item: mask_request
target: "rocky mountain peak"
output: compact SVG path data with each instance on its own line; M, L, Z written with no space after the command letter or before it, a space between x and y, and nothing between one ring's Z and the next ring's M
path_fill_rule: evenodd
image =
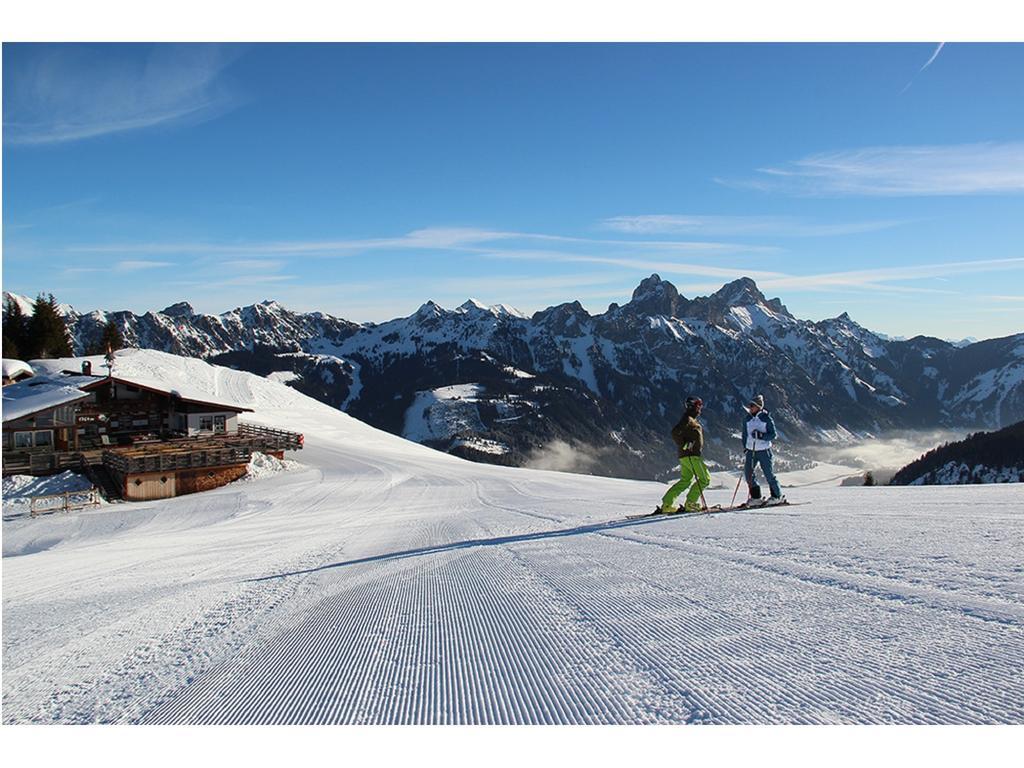
M648 316L677 316L687 303L672 283L661 279L656 273L642 280L633 293L631 301L625 306L635 313Z
M555 334L569 336L577 336L582 331L582 327L593 318L578 300L573 302L560 304L535 313L532 318L533 322L546 328Z
M766 303L766 298L758 288L754 280L748 277L742 277L725 285L709 297L720 304L728 306L746 306Z
M465 312L482 311L488 311L489 309L487 305L474 298L470 298L457 308Z
M182 301L171 305L161 311L161 314L172 317L192 317L196 315L194 309L190 303L186 301Z
M414 320L421 321L429 320L437 318L444 314L444 309L433 300L429 300L419 307L412 317Z

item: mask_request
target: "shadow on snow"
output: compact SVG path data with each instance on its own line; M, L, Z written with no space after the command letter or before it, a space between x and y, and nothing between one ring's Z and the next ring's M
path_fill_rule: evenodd
M369 563L393 561L414 557L477 547L484 547L558 538L661 523L673 518L661 516L654 516L632 520L624 519L607 522L583 525L565 529L478 539L430 546L383 554L328 564L307 569L288 572L250 579L246 582L257 582L308 574L331 569ZM712 512L699 515L705 517L716 514Z

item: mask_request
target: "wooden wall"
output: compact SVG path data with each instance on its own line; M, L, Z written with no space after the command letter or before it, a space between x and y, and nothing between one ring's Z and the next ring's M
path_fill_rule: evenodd
M247 471L247 465L237 465L235 466L223 467L201 468L189 470L178 470L177 475L177 493L180 495L208 490L225 485L244 476Z
M138 473L127 475L124 482L125 499L138 501L165 498L208 490L225 485L244 476L247 471L247 464L230 466L199 468L195 469L145 473Z

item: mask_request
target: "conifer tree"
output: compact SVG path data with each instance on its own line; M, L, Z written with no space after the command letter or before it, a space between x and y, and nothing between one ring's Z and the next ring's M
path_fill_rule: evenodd
M108 349L112 351L116 351L124 347L124 340L119 328L113 320L109 320L105 327L100 340L101 350L105 353Z
M2 326L3 330L3 354L5 358L22 359L29 359L28 336L28 328L29 318L25 316L19 303L9 296L5 300L3 312Z
M52 294L39 294L34 304L33 316L29 324L30 343L35 353L32 357L49 358L70 357L73 353L71 337L64 320L59 313L57 302Z
M108 349L115 352L124 347L124 340L119 327L113 320L109 320L104 326L99 338L86 347L83 354L88 356L103 355L107 353Z

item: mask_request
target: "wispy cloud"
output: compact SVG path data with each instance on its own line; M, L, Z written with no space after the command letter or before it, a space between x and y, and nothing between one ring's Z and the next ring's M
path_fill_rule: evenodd
M931 56L918 71L915 76L915 77L926 70L935 60L944 47L945 43L943 42L938 44ZM901 94L905 92L910 88L914 81L913 77L904 87L901 91Z
M468 228L451 228L435 227L415 230L397 237L382 238L336 239L235 243L187 242L112 243L68 246L68 252L107 254L128 253L178 255L301 255L327 257L346 257L364 252L384 250L435 250L481 252L493 250L493 243L519 241L619 247L626 246L635 249L668 251L698 255L716 255L736 253L773 253L781 251L779 247L737 243L698 241L667 241L600 239L534 233Z
M175 266L174 262L141 260L123 260L118 262L114 266L114 270L120 272L133 272L170 267Z
M862 288L921 293L957 293L957 291L916 286L888 286L887 283L938 278L950 275L962 275L1007 271L1024 270L1024 258L1009 258L919 265L794 276L777 277L766 280L759 286L763 289L816 290L832 288Z
M226 83L222 73L238 49L203 44L139 46L135 45L104 46L102 52L90 46L65 44L59 45L16 45L10 59L17 73L5 93L4 143L13 144L46 144L73 141L172 123L203 121L223 113L239 102L238 94Z
M297 279L292 275L241 275L236 277L226 279L211 281L207 281L204 285L208 287L216 288L224 286L253 286L257 285L285 283Z
M716 179L720 184L805 196L924 196L992 194L1019 194L1024 192L1024 141L953 145L873 147L815 154L783 166L758 169L761 177L739 181Z
M426 228L412 231L403 236L386 238L339 239L234 243L218 243L197 241L187 242L113 243L93 245L75 245L68 248L70 252L93 253L118 253L131 252L157 254L212 254L225 255L266 254L343 255L373 250L402 249L450 249L522 236L514 233L468 228Z
M722 278L730 280L746 275L754 279L785 278L785 273L731 266L716 266L697 263L630 258L626 257L568 253L559 251L541 250L504 250L488 252L482 255L486 258L498 259L533 260L553 262L599 264L627 268L631 270L645 272L657 272L673 275L693 275Z
M907 222L900 220L885 220L837 223L821 223L790 216L738 216L716 215L663 214L650 215L616 216L603 221L602 226L606 229L639 235L652 234L690 234L735 236L758 235L805 237L847 235L883 230L898 226Z
M918 72L922 72L933 63L939 54L942 50L945 44L946 43L942 42L938 44L938 45L932 55L928 60L921 68Z
M280 269L284 267L286 262L279 260L242 259L217 262L219 266L228 269L254 270L261 271L270 271Z

